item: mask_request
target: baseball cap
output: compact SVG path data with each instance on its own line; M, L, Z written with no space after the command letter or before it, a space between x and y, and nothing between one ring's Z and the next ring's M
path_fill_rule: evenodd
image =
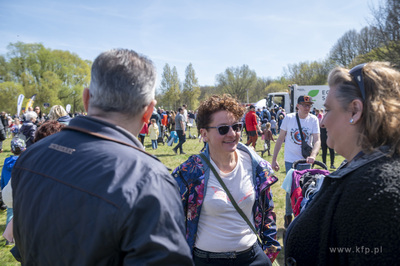
M298 99L298 104L305 103L313 104L312 99L312 97L308 96L300 96Z

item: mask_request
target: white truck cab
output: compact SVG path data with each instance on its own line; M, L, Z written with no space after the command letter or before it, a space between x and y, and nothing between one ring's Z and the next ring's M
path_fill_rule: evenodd
M269 93L266 99L267 103L267 107L272 108L276 108L283 107L287 113L295 112L298 97L303 95L307 95L312 97L313 103L313 108L322 109L325 102L327 95L329 91L329 85L311 85L299 86L296 84L289 86L289 92L283 92Z

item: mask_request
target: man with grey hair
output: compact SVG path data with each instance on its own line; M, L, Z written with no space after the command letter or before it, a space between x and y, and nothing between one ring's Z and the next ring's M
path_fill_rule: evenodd
M133 51L118 49L102 53L95 60L92 66L90 87L83 90L84 106L88 113L87 117L79 116L71 120L68 126L61 132L47 137L36 143L19 158L13 170L12 186L14 195L14 234L17 251L15 256L20 258L22 264L52 265L192 265L191 254L184 235L184 218L177 186L167 169L159 160L144 151L143 147L136 137L144 124L148 122L156 103L154 86L156 75L154 67L151 61Z
M22 127L21 125L20 131L23 135L25 139L23 140L26 142L26 146L27 148L31 146L34 142L34 138L36 133L37 127L35 123L36 123L37 117L37 113L33 111L29 111L25 113L25 122L24 120Z

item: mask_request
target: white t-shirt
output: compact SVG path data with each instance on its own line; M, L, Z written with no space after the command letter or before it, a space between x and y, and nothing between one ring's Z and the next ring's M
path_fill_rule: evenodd
M13 206L12 190L11 183L11 179L10 179L6 186L3 188L2 193L3 201L5 205L9 208L12 208Z
M243 218L239 214L231 203L227 195L210 169L210 176L207 185L207 190L202 207L199 221L196 241L195 246L202 250L213 252L242 251L248 249L257 241L257 237ZM252 166L250 156L244 152L237 150L238 158L238 163L232 172L228 173L222 173L210 158L212 164L224 182L238 205L254 226L254 220L252 210L255 200L255 194L254 185L252 179Z
M183 121L187 123L188 119L188 113L186 109L184 109L183 120Z
M282 122L281 129L287 132L285 139L284 158L286 162L294 162L298 160L304 159L301 152L301 138L296 117L296 113L290 113L284 118ZM318 118L314 114L310 114L304 119L300 119L300 123L302 128L303 135L307 143L312 146L312 134L320 133Z

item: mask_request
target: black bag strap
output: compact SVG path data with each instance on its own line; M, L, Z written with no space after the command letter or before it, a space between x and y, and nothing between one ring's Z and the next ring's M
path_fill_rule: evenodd
M225 191L229 198L232 204L238 212L246 222L255 234L257 237L260 243L262 243L262 241L256 230L248 218L243 212L237 204L230 192L219 175L211 163L206 156L202 153L200 155L201 157L207 164L212 171L214 175L217 179Z
M303 144L304 142L304 137L302 133L302 130L299 117L298 114L299 113L296 113L296 117L299 129L302 142Z

